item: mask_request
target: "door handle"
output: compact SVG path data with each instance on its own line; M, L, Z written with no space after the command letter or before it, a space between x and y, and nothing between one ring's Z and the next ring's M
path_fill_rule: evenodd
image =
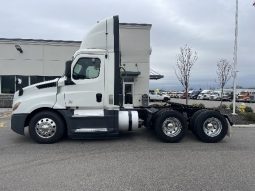
M96 96L96 100L97 102L101 102L102 100L102 94L101 93L97 93Z

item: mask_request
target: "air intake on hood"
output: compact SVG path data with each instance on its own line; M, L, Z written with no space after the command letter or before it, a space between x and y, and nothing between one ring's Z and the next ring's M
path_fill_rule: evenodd
M39 89L48 88L52 87L56 87L57 85L57 83L55 82L50 82L52 83L48 83L35 86Z

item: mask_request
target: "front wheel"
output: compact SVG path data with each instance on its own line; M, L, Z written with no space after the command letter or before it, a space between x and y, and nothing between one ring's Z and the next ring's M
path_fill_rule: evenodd
M64 124L60 116L57 114L53 112L49 111L43 111L34 115L30 121L29 126L29 133L32 139L37 142L40 143L54 143L58 141L63 137L64 133Z
M158 137L159 138L164 142L172 142L170 143L178 142L184 137L186 130L187 123L186 125L186 120L182 114L176 111L170 110L165 110L159 113L161 114L157 116L155 123L155 131Z
M213 143L221 141L226 135L228 130L228 124L224 116L222 116L219 112L215 111L204 111L199 114L195 122L194 130L196 135L201 141L209 143Z

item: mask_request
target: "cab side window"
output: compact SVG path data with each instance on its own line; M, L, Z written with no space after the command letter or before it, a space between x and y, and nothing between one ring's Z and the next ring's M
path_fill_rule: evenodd
M75 66L74 65L73 74L73 79L77 80L82 79L93 79L98 77L100 73L100 63L101 63L100 59L96 58L80 58L77 62Z

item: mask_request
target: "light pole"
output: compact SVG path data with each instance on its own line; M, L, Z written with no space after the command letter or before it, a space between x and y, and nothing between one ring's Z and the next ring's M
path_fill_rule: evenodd
M235 115L236 113L236 84L237 68L237 51L238 43L237 45L238 31L238 0L236 0L236 4L235 21L235 33L234 50L234 56L233 61L234 59L233 70L233 113L231 114Z

